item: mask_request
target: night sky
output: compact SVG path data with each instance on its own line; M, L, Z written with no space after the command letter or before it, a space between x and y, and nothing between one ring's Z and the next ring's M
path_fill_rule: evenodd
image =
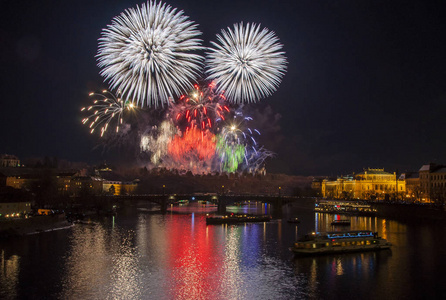
M428 162L446 163L446 20L446 1L382 1L378 0L326 1L309 0L305 1L236 1L167 1L167 3L181 10L199 25L205 47L223 29L239 21L259 23L276 33L284 47L288 61L288 70L277 92L258 103L250 105L263 133L262 143L278 155L267 163L267 171L299 175L338 175L361 171L365 167L384 168L389 172L415 170ZM80 108L89 103L88 92L101 90L107 87L99 73L95 57L101 30L125 9L143 3L138 1L16 1L2 1L2 17L0 21L1 106L0 113L0 153L14 154L22 158L52 156L71 161L83 161L93 164L106 160L118 163L120 154L94 149L100 138L96 135L90 135L87 127L82 125Z

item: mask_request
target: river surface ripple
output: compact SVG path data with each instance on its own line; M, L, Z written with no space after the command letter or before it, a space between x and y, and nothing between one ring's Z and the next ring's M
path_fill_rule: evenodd
M432 222L406 223L373 217L341 216L351 220L351 230L366 229L376 231L393 244L392 250L373 252L295 258L288 249L296 239L312 231L332 231L330 223L338 215L313 213L311 199L284 206L280 218L267 223L255 223L239 225L205 225L205 216L215 208L196 204L174 208L165 216L137 208L148 208L147 202L121 208L115 217L100 218L90 225L80 224L68 229L0 241L0 299L6 299L446 299L445 275L446 271L446 224ZM271 206L259 203L239 207L228 207L229 211L251 213L271 213ZM285 222L289 217L299 217L302 223L294 224Z

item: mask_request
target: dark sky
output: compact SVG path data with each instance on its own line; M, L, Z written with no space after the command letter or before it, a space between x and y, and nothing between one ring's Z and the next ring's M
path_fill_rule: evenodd
M360 171L365 167L383 167L388 171L418 170L421 165L429 162L446 163L446 20L446 1L402 1L374 0L328 1L306 0L285 1L279 0L183 1L175 0L167 3L180 9L200 26L206 47L220 30L240 21L259 23L275 31L284 47L288 61L288 70L277 92L251 107L259 120L265 119L262 125L264 144L277 153L276 158L268 163L268 171L300 175L337 175ZM16 154L21 158L53 156L72 161L96 162L117 159L112 154L93 149L99 138L89 134L87 128L81 125L80 107L89 103L88 92L105 88L96 63L97 41L103 28L125 9L143 3L138 1L34 1L2 1L2 17L0 21L0 64L1 68L0 153Z

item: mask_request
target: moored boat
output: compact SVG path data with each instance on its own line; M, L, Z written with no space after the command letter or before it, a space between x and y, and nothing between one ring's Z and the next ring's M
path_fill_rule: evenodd
M360 230L358 231L335 232L319 233L312 233L307 235L303 238L294 243L294 245L289 249L297 255L306 255L327 254L353 252L368 251L386 249L390 249L392 244L378 235L376 232L365 230Z
M350 220L346 219L343 219L339 220L333 220L331 223L332 226L349 226L351 224Z
M286 221L289 223L300 223L300 222L299 218L295 217L296 218L290 218Z
M271 219L271 217L266 215L259 215L239 214L230 214L226 215L217 215L207 216L206 219L206 224L232 224L236 223L255 222L269 222Z

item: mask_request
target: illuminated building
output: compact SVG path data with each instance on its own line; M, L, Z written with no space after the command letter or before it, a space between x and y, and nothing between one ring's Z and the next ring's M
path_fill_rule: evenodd
M27 168L14 168L8 167L6 168L0 168L0 186L8 186L12 187L16 189L22 189L26 187L29 187L31 183L37 181L39 177L35 169Z
M97 170L96 173L102 180L102 192L106 194L120 195L133 194L137 187L137 180L131 181L126 180L118 174L114 173L111 169L107 168L106 170L102 169L103 170Z
M20 160L15 156L13 155L3 154L1 155L0 156L0 167L20 167Z
M327 198L344 199L366 199L381 200L399 197L406 193L406 185L404 180L398 179L396 173L389 173L384 171L384 169L377 169L367 168L362 173L339 177L335 180L325 179L322 182L321 192L323 197Z
M2 187L0 190L0 218L17 217L27 213L31 212L32 197L31 197L30 193L25 192L21 190L15 189L11 187Z

